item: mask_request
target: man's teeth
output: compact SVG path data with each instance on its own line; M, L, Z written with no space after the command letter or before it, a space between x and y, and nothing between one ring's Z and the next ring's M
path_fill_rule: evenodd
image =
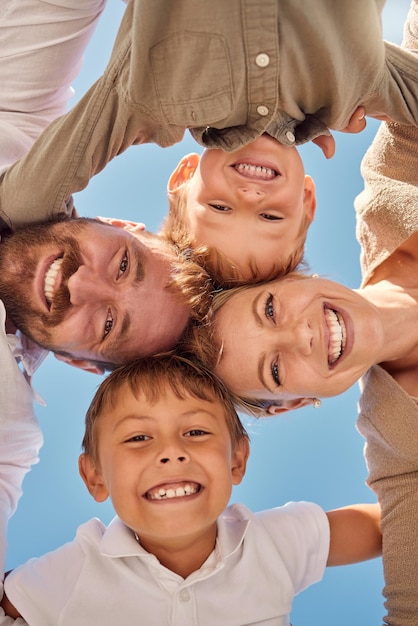
M331 365L335 363L342 354L344 350L346 342L346 329L344 321L341 315L337 312L331 309L325 309L325 315L326 321L329 331L328 362Z
M161 487L151 491L147 492L147 497L150 499L160 500L163 499L170 499L178 497L182 497L192 495L199 490L199 485L195 483L190 483L183 486L171 487L167 488Z
M49 305L52 302L54 293L54 288L57 275L63 260L63 258L58 258L53 261L45 275L44 287L44 291L45 297Z
M277 175L276 171L270 168L262 166L257 166L243 163L239 163L233 167L240 173L246 176L251 177L258 179L265 180L270 180L274 179Z

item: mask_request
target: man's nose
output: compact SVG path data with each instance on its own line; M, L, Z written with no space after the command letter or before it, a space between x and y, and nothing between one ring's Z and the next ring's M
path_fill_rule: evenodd
M84 265L80 265L75 273L70 276L67 283L71 304L76 306L85 304L92 301L97 303L105 299L107 303L114 294L114 288L110 281L106 280L105 277L101 276L96 272L92 271Z

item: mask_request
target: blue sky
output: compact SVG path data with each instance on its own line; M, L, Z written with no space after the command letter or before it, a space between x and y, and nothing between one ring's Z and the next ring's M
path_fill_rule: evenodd
M355 427L358 390L356 385L340 397L324 401L320 410L302 409L283 417L248 423L252 441L250 462L243 484L234 491L233 501L241 501L254 510L277 506L291 500L311 500L328 509L356 502L374 501L374 496L365 485L366 470L362 454L363 442ZM35 387L48 403L36 408L45 439L40 462L25 480L24 491L18 510L10 524L8 567L14 567L28 558L39 555L72 539L77 525L95 515L108 523L114 514L110 503L98 505L91 499L78 475L77 462L83 431L84 414L101 378L61 364L50 355L34 378ZM360 135L337 134L337 155L327 163L315 146L303 146L300 151L307 171L316 181L318 200L316 218L308 237L306 257L314 271L352 287L360 285L359 248L355 238L353 199L362 187L359 166L361 158L373 138L378 123L369 120L367 129ZM181 144L164 150L155 146L134 146L115 160L76 197L76 205L81 215L104 215L144 221L149 229L155 231L162 221L166 208L166 181L182 154L201 150L188 135ZM381 592L383 581L381 564L379 560L352 566L328 569L322 582L313 586L295 599L292 620L293 626L308 624L327 626L344 626L378 624L384 613ZM120 0L109 0L100 24L87 52L83 72L74 84L77 98L89 87L105 66L124 7ZM384 12L384 32L387 39L399 43L410 0L388 0Z

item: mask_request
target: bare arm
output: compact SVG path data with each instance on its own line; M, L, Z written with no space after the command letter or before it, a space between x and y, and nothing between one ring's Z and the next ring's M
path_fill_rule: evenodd
M330 546L327 566L346 565L378 557L382 552L382 537L380 527L380 506L376 504L361 504L344 507L327 512L330 528Z

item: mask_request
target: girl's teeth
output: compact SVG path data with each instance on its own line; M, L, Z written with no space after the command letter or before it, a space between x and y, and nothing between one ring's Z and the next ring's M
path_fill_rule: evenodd
M259 179L266 180L270 180L276 177L277 173L275 170L262 166L258 166L242 163L241 163L234 166L237 171L246 175Z

